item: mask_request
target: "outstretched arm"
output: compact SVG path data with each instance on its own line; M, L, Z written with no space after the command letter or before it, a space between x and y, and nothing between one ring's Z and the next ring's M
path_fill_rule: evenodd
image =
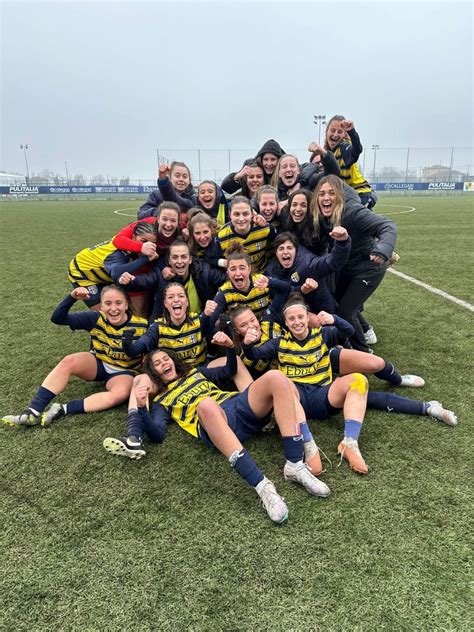
M90 296L86 287L79 287L73 289L71 293L56 307L51 317L51 321L55 324L69 326L72 330L76 330L80 329L90 331L95 325L101 313L95 311L87 310L70 314L70 310L77 300L87 300Z

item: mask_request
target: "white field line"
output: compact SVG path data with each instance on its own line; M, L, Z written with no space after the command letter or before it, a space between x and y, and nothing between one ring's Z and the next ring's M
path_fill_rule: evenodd
M398 205L386 204L377 204L377 206L381 207L397 208L406 209L406 210L391 212L381 213L385 216L402 214L411 213L415 211L416 209L415 207Z
M417 279L399 271L392 268L388 268L389 272L401 278L425 289L432 293L442 297L448 300L473 312L474 312L474 305L455 297L444 291L434 287Z
M119 209L115 210L114 213L115 214L127 217L136 217L136 211L135 207L126 207L128 208ZM133 214L124 213L123 211L127 211L130 210L135 210L135 213Z

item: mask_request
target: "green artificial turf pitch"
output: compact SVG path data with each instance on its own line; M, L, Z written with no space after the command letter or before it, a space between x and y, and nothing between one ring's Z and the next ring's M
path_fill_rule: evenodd
M283 454L277 433L252 439L247 447L290 506L289 523L275 528L260 507L255 492L243 483L221 456L172 426L163 445L147 445L147 457L138 462L115 458L103 451L102 438L122 434L125 408L64 420L45 430L2 428L2 569L0 628L11 630L470 630L467 611L471 531L469 527L472 402L472 312L390 274L367 304L365 312L380 338L375 352L393 361L400 370L425 376L425 389L398 389L402 395L440 400L459 415L459 426L453 429L431 419L369 411L359 444L371 470L367 477L358 477L343 464L338 468L335 453L343 428L342 417L312 425L318 443L334 463L323 477L333 491L331 497L322 501L282 479ZM139 205L130 201L20 201L1 204L2 343L1 414L21 412L47 373L67 353L88 349L88 335L50 324L50 312L69 290L66 273L69 260L78 250L107 239L131 219L113 213L114 209ZM382 197L376 211L395 219L399 230L397 269L472 303L472 200L467 197ZM94 387L74 379L59 401L86 396ZM371 386L383 390L386 385L371 377Z

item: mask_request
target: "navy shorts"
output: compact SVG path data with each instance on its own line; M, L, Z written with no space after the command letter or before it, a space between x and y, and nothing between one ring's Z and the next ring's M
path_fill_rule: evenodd
M227 420L229 426L237 437L241 443L254 436L268 423L268 417L262 418L258 418L249 406L248 399L248 387L244 392L226 400L219 406L224 410ZM205 430L200 424L198 430L199 436L208 446L215 447Z
M90 308L94 307L96 305L100 304L100 300L101 291L106 284L95 284L91 283L91 285L85 286L81 285L77 283L72 283L73 287L76 288L83 287L88 290L90 297L87 299L82 299L85 304Z
M99 382L103 382L107 383L109 380L118 375L129 375L133 377L138 374L135 372L130 370L126 370L120 371L113 373L108 373L105 369L101 360L96 357L97 369L97 374L93 381Z
M300 395L300 401L308 419L317 420L323 420L338 413L342 409L333 407L330 403L328 398L329 386L319 386L308 384L295 383L296 386Z
M340 370L340 354L343 348L339 347L334 347L330 349L329 353L332 372L336 374L339 374Z

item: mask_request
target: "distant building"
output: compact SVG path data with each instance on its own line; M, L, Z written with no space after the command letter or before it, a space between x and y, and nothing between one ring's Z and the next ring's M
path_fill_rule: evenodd
M463 182L466 178L466 174L443 165L433 165L422 169L422 181L441 182Z
M26 185L26 177L22 175L16 174L9 174L4 172L0 172L0 186L9 186Z

